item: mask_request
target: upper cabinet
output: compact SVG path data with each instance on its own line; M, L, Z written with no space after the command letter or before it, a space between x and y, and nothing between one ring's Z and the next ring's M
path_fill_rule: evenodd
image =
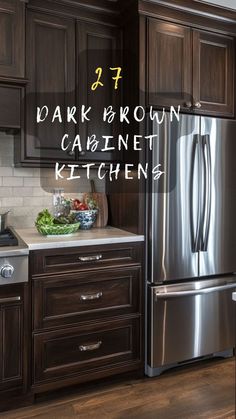
M190 54L191 46L191 30L188 28L168 23L164 23L154 19L149 19L148 51L148 101L150 105L160 105L164 106L184 104L189 101L189 97L192 87L192 58Z
M52 163L58 159L71 160L71 156L62 151L60 146L63 135L67 133L72 136L74 135L74 125L65 122L66 107L75 105L75 27L74 20L41 13L33 12L29 11L27 15L26 60L26 66L27 76L29 80L26 90L26 119L25 146L24 150L25 154L23 158L25 162L44 163ZM36 116L37 107L42 108L45 104L49 110L48 118L43 123L37 123ZM62 123L57 117L52 124L52 116L54 109L60 105L62 112Z
M24 67L25 62L24 55L24 46L25 38L24 34L25 28L25 2L21 0L0 0L0 76L9 78L13 77L20 78L24 77Z
M110 68L121 66L120 53L120 31L114 26L110 26L103 23L92 23L32 10L28 10L26 24L26 74L28 81L26 88L25 106L26 110L25 129L20 142L18 137L15 141L15 163L27 166L50 166L59 161L63 163L74 162L105 162L117 159L116 153L100 151L104 146L100 141L101 135L114 135L118 128L113 124L103 124L103 107L111 105L115 106L119 101L121 89L114 90L113 74ZM61 143L65 134L69 134L66 141L72 145L77 134L81 137L82 151L78 152L79 146L74 152L69 145L67 152L61 149ZM86 138L95 134L100 143L96 152L86 151ZM37 123L37 108L42 109L44 105L48 107L48 115L44 121ZM87 108L92 107L89 116L90 121L81 122L80 111L83 105ZM95 91L90 88L98 77L96 70L99 66L102 70L101 83ZM76 107L74 119L68 122L67 113L67 107ZM61 113L61 120L57 116L52 123L54 111L59 105ZM46 115L43 109L42 119Z
M234 115L234 63L235 59L234 50L234 39L228 36L221 35L205 31L200 31L183 26L164 22L154 19L148 19L148 39L147 43L148 61L147 87L148 93L148 104L155 106L175 106L180 105L183 110L197 111L198 113L213 114L231 117Z
M112 78L117 74L109 68L115 68L122 67L121 56L120 29L102 24L96 24L77 21L77 94L79 108L83 105L91 107L91 116L89 122L80 125L79 130L84 142L88 136L96 135L99 140L104 136L114 136L118 134L119 128L118 123L107 123L103 122L103 108L111 105L116 109L120 103L122 85L120 81L117 89L114 89L114 82ZM113 152L102 152L101 149L105 146L101 140L96 152L87 151L77 157L82 160L103 161L105 162L119 159L118 153ZM102 70L100 82L104 85L94 90L91 89L93 83L97 80L98 76L96 72L97 67Z
M193 30L193 97L196 103L200 106L203 111L220 114L228 116L233 116L234 104L234 67L235 63L234 46L234 41L232 38L203 31Z

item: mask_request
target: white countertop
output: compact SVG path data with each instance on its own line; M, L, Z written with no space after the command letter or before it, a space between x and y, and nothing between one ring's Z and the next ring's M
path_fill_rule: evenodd
M49 236L51 237L44 236L37 232L36 228L19 229L15 229L17 233L26 244L30 250L35 250L55 248L72 247L95 245L111 244L120 243L137 242L144 241L144 235L138 235L119 229L112 227L106 227L104 228L93 228L90 230L80 230L76 233L70 235L56 236Z

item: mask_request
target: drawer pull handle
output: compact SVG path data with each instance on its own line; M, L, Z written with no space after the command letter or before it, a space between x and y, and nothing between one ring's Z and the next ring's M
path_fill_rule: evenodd
M80 296L80 300L85 301L93 300L97 300L101 298L103 294L102 292L98 292L94 294L90 294L82 295Z
M92 351L98 349L99 349L102 344L102 341L99 341L94 343L81 345L80 344L79 349L82 352L88 351Z
M98 254L98 255L87 256L83 256L79 257L79 260L82 262L97 261L101 259L102 259L102 254Z
M14 302L21 301L21 297L19 296L15 296L17 297L12 297L0 298L0 303L9 303Z

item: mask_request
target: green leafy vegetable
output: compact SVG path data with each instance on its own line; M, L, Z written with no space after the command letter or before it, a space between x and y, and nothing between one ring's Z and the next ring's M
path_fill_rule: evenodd
M68 224L72 224L76 222L75 218L75 214L70 214L67 216L53 217L51 213L47 210L49 209L45 209L39 213L35 222L36 226L48 226L57 224L61 224L63 225Z
M36 224L39 225L53 225L54 223L54 218L48 210L49 209L45 209L39 213L36 220Z
M54 224L72 224L76 222L75 220L75 216L74 214L70 214L67 216L62 216L55 218L54 219Z
M85 202L90 210L98 209L98 206L96 200L91 197L87 197L86 202Z

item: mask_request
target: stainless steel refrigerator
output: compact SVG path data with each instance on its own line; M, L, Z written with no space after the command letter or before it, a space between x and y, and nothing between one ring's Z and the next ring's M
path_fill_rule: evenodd
M150 134L156 134L157 138L154 142L153 150L149 154L149 162L153 167L160 163L165 173L159 180L150 181L147 197L148 216L147 226L147 352L146 373L150 376L157 375L170 366L187 362L207 356L232 354L232 349L235 345L235 312L231 296L236 287L236 219L236 121L189 115L181 115L179 122L175 119L171 122L168 112L162 124L153 123L149 128Z

